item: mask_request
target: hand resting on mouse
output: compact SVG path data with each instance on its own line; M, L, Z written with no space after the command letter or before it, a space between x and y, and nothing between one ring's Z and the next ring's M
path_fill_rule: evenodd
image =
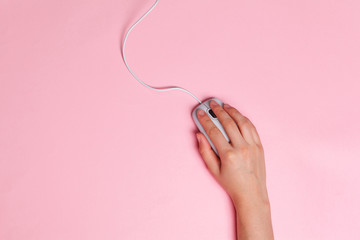
M223 135L204 111L200 110L197 112L199 121L203 127L219 153L219 157L215 154L205 136L201 132L196 133L199 143L199 151L209 171L230 196L236 210L237 232L237 236L239 240L252 239L274 239L271 220L270 205L267 191L264 154L264 150L257 131L255 127L248 118L244 116L235 108L225 104L223 109L216 101L211 101L210 106L224 128L231 142L226 141Z

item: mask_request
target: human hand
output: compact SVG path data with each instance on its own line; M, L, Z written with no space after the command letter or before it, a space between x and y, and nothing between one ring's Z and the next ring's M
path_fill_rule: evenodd
M219 157L215 154L205 136L200 132L196 134L199 141L199 151L209 170L215 178L230 196L234 204L236 210L237 228L237 235L238 239L247 240L272 240L274 239L271 221L271 217L269 201L266 186L266 179L263 147L256 129L249 119L244 116L236 109L225 104L223 109L216 101L211 101L210 106L224 128L231 142L228 142L220 131L213 123L206 113L201 110L197 111L199 121L205 130L210 139L218 151Z
M199 132L196 135L199 141L199 151L208 168L211 173L229 195L235 204L240 202L249 201L257 201L267 203L268 199L266 184L266 179L264 155L263 147L256 129L249 119L244 116L237 110L229 105L225 104L223 109L216 101L211 101L210 106L213 111L224 128L231 142L227 141L205 112L201 110L197 112L199 121L218 151L219 157L215 154L205 136Z

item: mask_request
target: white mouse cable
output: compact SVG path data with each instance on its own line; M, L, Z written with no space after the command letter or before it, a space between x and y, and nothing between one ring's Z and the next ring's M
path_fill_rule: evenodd
M144 18L154 9L157 4L159 0L156 0L156 1L152 7L138 20L130 27L125 36L125 38L122 47L122 54L124 62L126 66L129 71L134 77L136 80L146 87L156 91L162 91L179 90L183 91L190 95L194 98L201 104L202 102L194 95L189 91L183 88L179 87L159 88L152 87L148 85L139 79L134 73L129 66L126 60L125 53L125 47L127 38L132 29Z

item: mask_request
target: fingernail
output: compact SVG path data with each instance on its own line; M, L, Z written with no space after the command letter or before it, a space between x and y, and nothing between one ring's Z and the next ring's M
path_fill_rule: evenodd
M224 108L229 109L230 107L230 105L228 104L224 104Z
M214 100L213 100L209 103L211 104L209 105L214 107L220 105Z
M199 144L201 140L199 134L196 134L196 135L198 142Z
M205 112L201 109L198 110L198 115L200 116L204 116L205 114Z

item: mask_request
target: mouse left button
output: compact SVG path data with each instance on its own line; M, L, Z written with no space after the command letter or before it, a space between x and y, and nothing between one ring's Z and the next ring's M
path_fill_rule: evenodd
M211 108L209 111L209 113L213 118L217 118L217 117L213 111L212 110Z

